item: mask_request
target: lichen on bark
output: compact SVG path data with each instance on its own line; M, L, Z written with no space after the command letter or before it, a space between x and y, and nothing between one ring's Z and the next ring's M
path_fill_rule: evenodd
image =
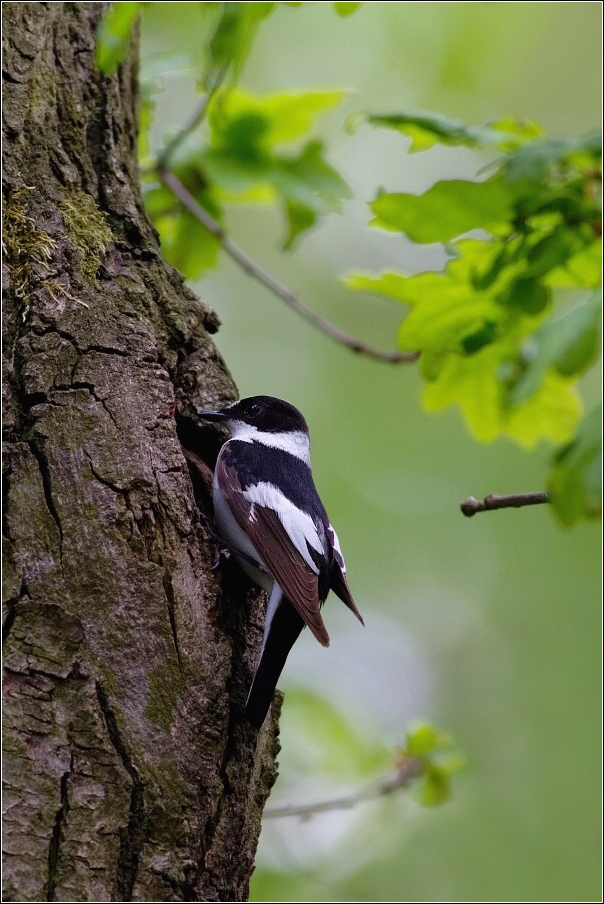
M246 900L263 805L276 775L277 711L258 736L242 719L243 702L260 641L263 600L235 570L212 572L213 548L199 515L180 438L195 433L198 451L211 467L219 444L218 435L195 425L194 405L218 405L237 397L232 378L209 337L219 326L213 311L185 287L181 276L163 261L140 199L136 158L136 43L114 77L103 76L94 69L94 35L105 3L11 3L3 4L5 265L3 382L4 458L3 582L5 731L4 901L72 900L158 901ZM74 198L91 219L88 235L73 211Z

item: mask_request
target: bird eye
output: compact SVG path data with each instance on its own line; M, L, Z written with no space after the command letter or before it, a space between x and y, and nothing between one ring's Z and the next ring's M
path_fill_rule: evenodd
M248 407L248 414L255 415L259 414L261 410L261 405L255 402L251 403Z

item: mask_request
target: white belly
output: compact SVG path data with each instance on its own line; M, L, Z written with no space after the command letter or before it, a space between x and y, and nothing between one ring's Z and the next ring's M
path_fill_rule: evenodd
M215 477L213 484L213 494L215 517L216 523L220 534L229 544L257 561L264 567L264 563L246 534L239 525L232 513ZM256 568L243 558L237 557L238 562L242 568L255 583L270 593L273 586L273 578L268 574Z

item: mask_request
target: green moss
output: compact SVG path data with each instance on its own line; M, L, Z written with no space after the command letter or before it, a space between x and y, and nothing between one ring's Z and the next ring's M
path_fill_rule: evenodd
M95 503L86 502L81 509L86 519L91 521L96 524L99 519L99 508Z
M33 74L29 84L29 96L28 117L30 121L34 119L35 111L46 106L48 102L49 95L52 96L54 86L46 82L42 76L41 68L34 67Z
M56 243L50 236L38 229L34 221L27 213L27 196L32 189L26 187L13 192L4 205L2 219L4 260L9 270L13 290L17 298L26 299L43 280L42 274L48 270L48 263Z
M14 754L16 757L23 758L25 762L30 761L30 752L27 746L13 728L6 728L2 727L2 750L3 754Z
M60 206L67 232L75 243L80 255L80 270L84 278L89 282L94 281L109 246L113 241L113 235L106 221L108 216L100 210L91 196L76 188L71 188Z
M167 796L173 800L180 801L185 807L190 799L190 791L186 783L174 766L165 762L156 766L153 771L155 774L157 782L161 787Z
M149 694L149 699L144 713L148 719L169 731L173 720L174 709L184 689L184 678L181 672L176 654L172 654L155 669L148 674Z
M80 431L78 439L81 448L82 439L88 437L94 437L98 429L98 422L96 416L92 414L82 414L80 421Z
M111 695L118 698L123 698L124 695L122 686L118 682L113 672L101 662L97 661L95 664L97 670L102 674L101 683L103 689L107 695Z

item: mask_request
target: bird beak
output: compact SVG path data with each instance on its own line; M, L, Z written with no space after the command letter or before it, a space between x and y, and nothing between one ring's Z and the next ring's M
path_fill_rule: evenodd
M200 418L210 421L221 421L228 420L229 416L225 411L221 410L206 410L198 409L197 413Z

